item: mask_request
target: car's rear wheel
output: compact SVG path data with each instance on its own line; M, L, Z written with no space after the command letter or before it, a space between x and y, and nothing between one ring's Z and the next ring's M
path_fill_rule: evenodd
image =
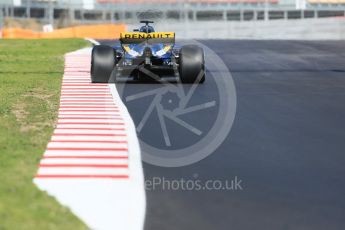
M194 84L203 83L205 80L205 67L204 54L203 49L195 45L186 45L181 48L179 56L179 69L180 79L182 83L196 83Z
M108 83L111 75L116 63L116 53L114 49L112 47L104 45L98 45L93 48L92 52L91 65L91 79L92 83Z

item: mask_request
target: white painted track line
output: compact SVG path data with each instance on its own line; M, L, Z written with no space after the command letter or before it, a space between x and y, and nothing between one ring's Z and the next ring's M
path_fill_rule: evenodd
M102 230L119 229L134 230L143 229L146 205L143 172L141 162L140 149L133 122L126 108L118 95L115 85L101 84L91 84L89 71L91 49L85 49L65 55L65 72L63 77L58 118L55 129L41 161L34 182L38 187L57 199L61 204L66 206L92 229Z

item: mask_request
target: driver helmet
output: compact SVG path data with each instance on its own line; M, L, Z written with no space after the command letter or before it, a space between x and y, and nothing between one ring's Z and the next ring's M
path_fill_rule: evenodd
M151 26L142 26L139 31L142 32L146 33L150 33L155 32L153 27Z

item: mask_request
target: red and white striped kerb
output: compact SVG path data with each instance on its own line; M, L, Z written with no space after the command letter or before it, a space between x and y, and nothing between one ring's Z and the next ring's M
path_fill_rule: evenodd
M121 180L129 178L128 144L125 123L118 106L112 97L108 84L91 84L90 79L90 55L81 53L70 53L65 56L65 72L62 83L60 104L57 123L53 134L40 163L36 179L80 179L85 178Z

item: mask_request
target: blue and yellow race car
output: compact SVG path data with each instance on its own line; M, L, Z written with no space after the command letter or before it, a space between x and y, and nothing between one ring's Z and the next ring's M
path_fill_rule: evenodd
M91 79L93 83L105 83L117 81L121 78L137 80L152 80L159 81L165 77L172 77L183 83L203 83L205 80L205 68L204 53L203 49L195 45L187 45L180 47L175 46L175 32L155 32L154 28L150 25L153 21L141 21L144 25L139 29L132 32L120 33L120 46L95 45L92 51L91 68Z

